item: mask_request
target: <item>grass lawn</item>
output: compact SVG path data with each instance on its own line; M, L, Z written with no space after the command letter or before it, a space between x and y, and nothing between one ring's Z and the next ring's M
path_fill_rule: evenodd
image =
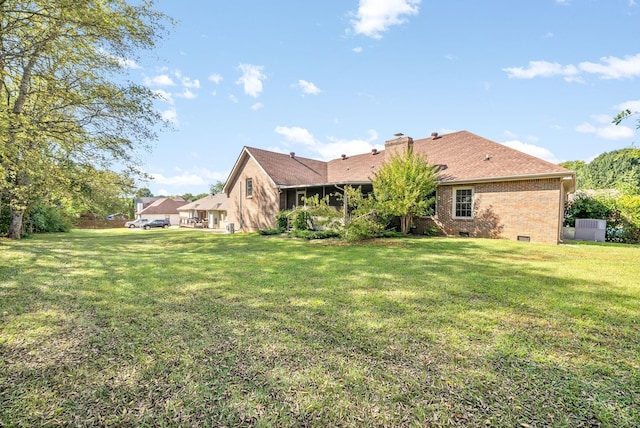
M0 240L0 426L502 426L517 427L640 426L640 247L600 244L552 246L493 240L426 238L389 239L358 244L321 241L315 242L254 235L218 235L189 230L132 231L124 229L38 236L18 242Z

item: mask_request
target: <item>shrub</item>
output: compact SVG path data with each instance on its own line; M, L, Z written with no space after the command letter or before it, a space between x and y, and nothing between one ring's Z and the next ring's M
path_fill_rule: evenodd
M264 236L273 235L277 235L281 234L285 232L285 230L280 228L275 228L273 229L262 229L258 231L259 234Z
M292 212L289 210L279 212L276 216L276 226L278 229L287 230L289 227L289 216Z
M332 230L324 230L320 231L312 230L294 230L290 232L291 236L304 239L323 239L340 237L340 233L336 231Z

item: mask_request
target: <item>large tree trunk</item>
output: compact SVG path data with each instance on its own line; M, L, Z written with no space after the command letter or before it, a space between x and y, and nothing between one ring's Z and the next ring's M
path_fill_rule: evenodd
M8 238L17 240L21 239L22 235L23 224L24 210L15 210L11 209L10 218L10 223L7 234Z

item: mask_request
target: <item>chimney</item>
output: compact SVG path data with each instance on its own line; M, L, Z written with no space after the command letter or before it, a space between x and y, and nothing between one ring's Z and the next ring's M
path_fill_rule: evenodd
M401 155L408 151L412 150L413 146L413 140L412 138L399 133L400 134L395 134L397 138L390 140L385 141L385 156Z
M295 152L290 152L290 158L295 158Z

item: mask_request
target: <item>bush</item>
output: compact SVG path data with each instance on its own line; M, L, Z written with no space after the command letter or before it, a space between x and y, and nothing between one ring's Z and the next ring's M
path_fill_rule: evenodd
M290 232L290 236L298 238L307 239L311 240L312 239L323 239L340 237L340 233L336 231L332 230L314 231L316 230L294 230Z
M311 216L310 212L304 209L299 209L291 212L291 221L293 230L312 230L312 225Z
M351 242L361 241L378 237L384 232L384 225L380 222L375 214L371 213L363 216L353 218L344 228L344 237L346 241Z
M285 232L285 230L280 228L275 228L273 229L262 229L258 231L259 234L265 236L273 235L277 235L281 234Z
M276 226L278 229L287 230L289 227L289 216L291 213L291 211L287 210L279 212L276 216Z
M25 222L25 229L27 233L41 233L68 232L71 228L71 222L63 214L60 208L42 205L36 205L28 212L26 221Z
M607 225L606 240L610 242L629 243L640 244L640 196L634 195L625 195L619 196L609 193L605 193L590 195L580 191L574 199L568 203L565 212L564 225L574 227L576 219L583 218L606 219Z

